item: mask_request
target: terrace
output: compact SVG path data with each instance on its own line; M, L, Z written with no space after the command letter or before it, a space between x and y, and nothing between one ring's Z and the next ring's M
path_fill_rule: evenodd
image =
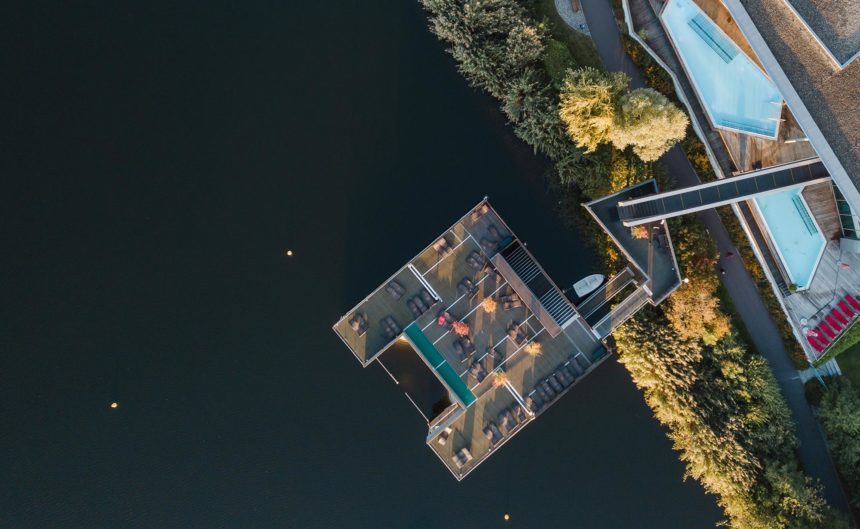
M332 327L364 367L379 358L392 366L389 375L407 379L407 395L429 423L428 443L459 481L534 417L568 390L602 359L606 351L597 336L485 199L343 317ZM448 396L439 396L439 386L425 377L436 379ZM412 350L415 359L406 358Z

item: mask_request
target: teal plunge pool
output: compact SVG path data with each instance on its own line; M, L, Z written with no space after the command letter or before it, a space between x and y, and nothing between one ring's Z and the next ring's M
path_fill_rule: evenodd
M776 139L782 107L782 97L774 84L764 74L692 0L670 0L662 12L661 17L688 73L713 124L719 127Z
M755 199L756 205L764 220L781 260L793 283L800 289L808 288L824 249L826 242L802 197L800 187L762 196Z

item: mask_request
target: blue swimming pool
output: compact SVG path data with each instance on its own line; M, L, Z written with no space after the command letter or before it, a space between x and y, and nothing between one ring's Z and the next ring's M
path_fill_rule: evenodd
M791 281L801 290L808 287L818 263L826 242L801 196L801 188L784 191L759 197L754 200L766 224L784 266L791 277Z
M661 16L675 46L712 122L718 127L775 138L782 107L782 97L774 84L691 0L670 0Z

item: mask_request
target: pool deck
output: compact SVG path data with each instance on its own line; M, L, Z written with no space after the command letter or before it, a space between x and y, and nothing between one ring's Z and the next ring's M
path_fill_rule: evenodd
M564 299L574 317L564 322L554 322L536 295L528 296L535 281L521 279L507 263L498 251L519 245L531 256L507 225L485 199L430 244L337 322L332 328L363 366L369 365L394 343L404 339L447 389L452 404L443 412L429 420L427 443L456 478L460 481L497 449L571 388L606 357L605 348L595 332L576 311L572 303ZM570 379L551 401L527 406L536 389L559 369L572 363L576 375L573 383ZM438 325L437 318L444 312L468 326L468 337L475 351L465 356L459 350L461 339L448 324ZM423 291L435 299L431 307L417 317L406 303ZM355 315L362 315L368 324L364 334L354 330L350 323ZM383 320L391 317L404 333L386 334ZM406 292L396 300L385 288L395 280ZM518 294L523 305L505 307L502 297ZM504 418L499 415L506 410L519 417L516 425L503 425ZM541 286L560 294L560 289L544 274ZM454 456L465 448L471 456L463 465ZM499 431L492 443L484 432L491 424ZM472 291L465 293L457 287L464 279L472 282ZM442 238L450 250L441 252L434 247ZM473 258L480 260L480 267L468 262Z

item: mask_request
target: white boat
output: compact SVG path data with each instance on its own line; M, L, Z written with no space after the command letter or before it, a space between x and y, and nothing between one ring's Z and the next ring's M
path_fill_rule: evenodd
M601 274L592 274L582 279L574 284L573 288L576 294L581 298L589 294L598 288L603 283L605 276Z

